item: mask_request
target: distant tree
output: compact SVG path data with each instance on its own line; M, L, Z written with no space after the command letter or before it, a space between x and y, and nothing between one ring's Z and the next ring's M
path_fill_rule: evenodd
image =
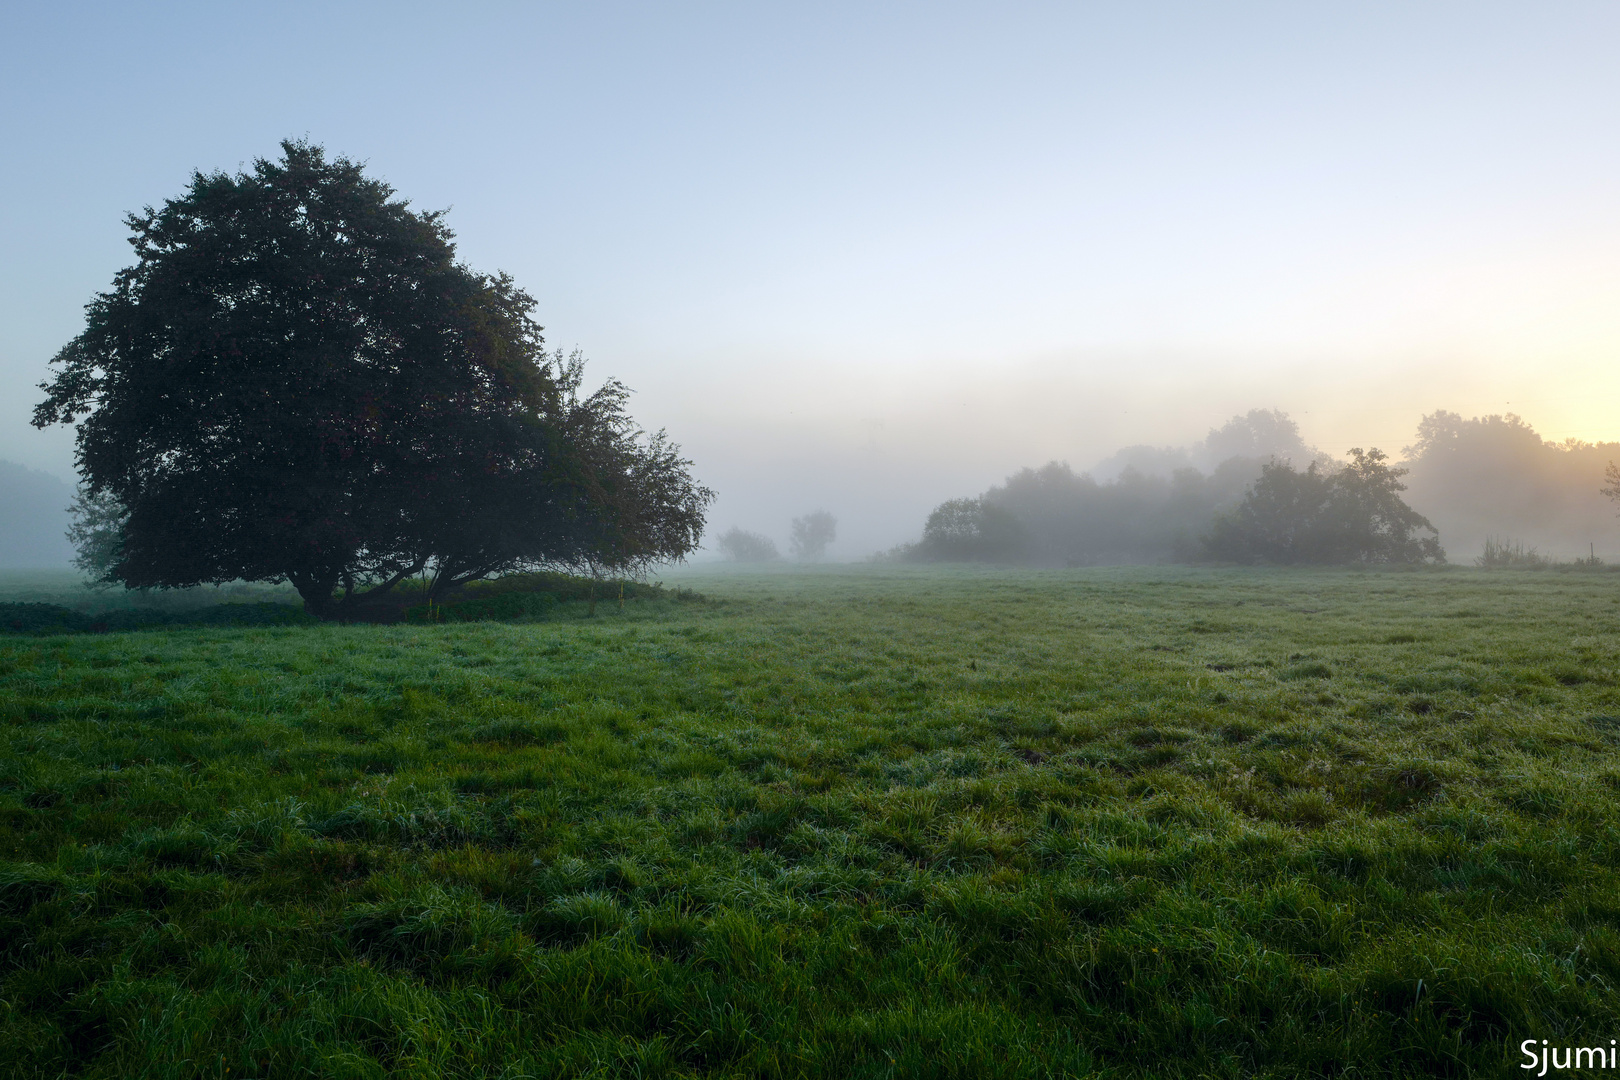
M988 502L983 498L959 498L942 503L931 512L925 524L921 541L908 550L908 558L929 561L979 561L1006 562L1017 561L1024 553L1029 534L1011 511Z
M1274 458L1299 465L1320 457L1319 451L1303 442L1297 422L1278 409L1253 409L1243 416L1235 416L1219 429L1211 429L1203 443L1203 455L1212 466L1234 457L1249 459L1259 462Z
M1352 461L1333 475L1334 489L1324 526L1321 550L1330 562L1397 563L1445 562L1437 534L1425 538L1413 535L1419 531L1436 532L1429 521L1406 504L1398 494L1406 488L1399 480L1409 470L1390 466L1386 454L1377 449L1352 448L1349 452Z
M780 556L774 541L763 535L746 531L738 527L733 527L719 538L717 545L722 553L730 560L736 562L764 562L778 560Z
M1415 536L1419 530L1434 532L1428 521L1400 500L1402 469L1390 467L1383 451L1351 449L1351 463L1331 473L1315 461L1300 472L1281 460L1268 461L1244 500L1234 512L1218 517L1204 544L1205 555L1216 560L1243 563L1276 563L1359 564L1444 562L1444 555L1435 536Z
M1100 483L1116 480L1128 469L1134 469L1137 473L1152 477L1167 477L1184 468L1194 467L1193 457L1188 448L1137 444L1124 447L1100 461L1089 470L1087 474Z
M1601 493L1620 504L1620 466L1610 460L1605 472L1605 478L1610 486L1600 489Z
M1280 563L1323 561L1316 558L1317 538L1331 496L1333 480L1314 461L1303 471L1296 471L1285 462L1271 461L1264 466L1260 478L1251 487L1247 496L1234 512L1216 518L1210 535L1204 539L1206 555L1217 560L1241 563L1265 562Z
M1592 482L1620 449L1620 445L1546 440L1528 423L1514 414L1468 417L1442 410L1422 417L1414 444L1405 448L1403 464L1410 470L1406 500L1433 522L1451 546L1477 548L1491 537L1514 536L1552 556L1587 554L1589 542L1600 540L1612 527L1612 508Z
M1232 459L1207 477L1193 467L1183 466L1166 475L1148 473L1129 463L1113 481L1099 482L1089 474L1077 474L1065 463L1052 462L1036 469L1023 469L983 494L984 503L1012 514L1024 533L1017 546L1017 559L1048 565L1086 565L1102 563L1152 563L1195 557L1198 536L1205 532L1217 511L1235 506L1260 470L1246 460Z
M984 503L1010 511L1025 532L1018 559L1048 565L1086 565L1104 563L1157 563L1198 559L1201 537L1217 514L1236 508L1268 459L1286 460L1298 467L1324 456L1304 442L1294 421L1278 409L1256 409L1232 418L1194 447L1135 445L1122 448L1083 474L1058 461L1019 471L983 493Z
M504 275L479 275L460 264L441 214L415 212L357 165L307 144L286 141L281 161L257 160L248 173L195 175L184 195L129 218L137 260L89 305L86 330L59 352L34 424L77 423L78 463L88 499L110 498L128 511L111 577L131 587L181 586L238 579L291 581L313 612L332 616L420 571L432 570L434 592L491 573L550 565L630 568L684 555L696 546L712 493L692 480L687 463L661 435L644 437L624 413L625 389L614 381L592 396L578 395L580 362L546 354L531 298Z
M115 570L121 559L124 542L124 526L129 513L114 495L107 492L92 494L82 487L76 493L70 507L71 521L66 535L75 550L74 566L86 574L93 585L104 586L116 584Z
M791 525L790 548L795 558L801 561L816 561L823 557L826 547L836 539L836 517L824 510L816 510L802 517L794 518Z

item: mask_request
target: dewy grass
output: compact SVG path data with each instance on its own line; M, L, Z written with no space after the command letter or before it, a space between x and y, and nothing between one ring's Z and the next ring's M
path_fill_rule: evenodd
M1608 1047L1620 1030L1620 579L1472 571L1381 573L1126 569L1050 572L867 567L680 577L703 596L559 608L545 623L213 628L0 641L0 1071L13 1076L888 1077L1522 1075L1520 1043Z

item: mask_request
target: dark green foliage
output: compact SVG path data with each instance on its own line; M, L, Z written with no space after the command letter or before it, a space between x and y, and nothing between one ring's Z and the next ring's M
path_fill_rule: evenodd
M76 423L85 506L120 524L115 543L93 544L95 564L111 559L110 577L136 588L237 580L292 581L313 611L330 615L336 588L351 606L367 584L376 595L430 566L440 589L506 570L549 565L631 567L682 556L696 545L710 493L692 481L687 463L661 433L644 439L624 411L628 391L614 380L582 398L582 359L546 354L532 299L504 275L478 275L459 263L441 214L415 212L358 164L288 141L280 161L258 160L247 173L195 174L185 194L129 218L137 260L89 305L86 329L58 354L35 424Z
M0 603L0 632L19 633L74 633L88 630L92 620L81 614L59 605L43 603Z
M955 571L892 565L803 574L697 576L710 601L679 604L667 591L608 614L535 623L191 629L66 638L0 637L0 1075L61 1076L1243 1077L1517 1076L1519 1041L1607 1046L1620 1007L1620 578L1523 573L1222 570Z
M277 603L225 604L179 611L135 608L109 610L91 614L54 604L40 603L0 603L0 633L41 634L109 632L172 626L282 626L307 625L318 620L297 607Z
M1390 467L1382 451L1351 449L1351 462L1341 469L1329 470L1314 462L1300 472L1284 462L1268 462L1238 509L1218 518L1203 544L1207 559L1244 564L1416 564L1445 561L1437 537L1416 535L1421 531L1433 532L1432 526L1400 499L1402 469Z

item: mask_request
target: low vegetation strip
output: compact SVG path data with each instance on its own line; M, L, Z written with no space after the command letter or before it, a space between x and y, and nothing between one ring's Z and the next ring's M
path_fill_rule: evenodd
M305 613L301 607L278 603L223 604L184 610L126 608L95 612L83 612L63 605L39 602L0 602L0 633L46 635L69 633L100 633L179 626L239 626L306 625L320 621Z
M1169 1076L1520 1075L1522 1041L1608 1046L1620 1008L1620 581L1503 573L1127 569L1042 572L884 566L701 578L702 603L661 595L564 621L202 628L0 640L0 1063L22 1076Z
M71 587L45 591L31 581L24 594L43 595L76 603L54 603L39 599L0 601L0 633L42 636L76 633L99 633L193 626L277 626L312 625L322 620L308 613L303 604L293 600L199 604L196 590L176 590L156 597L169 600L170 607L108 605L111 594L88 592L76 580ZM443 603L420 602L427 583L415 580L391 593L386 604L359 609L360 621L417 623L490 621L529 622L575 611L565 603L582 601L584 614L594 613L597 600L622 603L666 596L661 584L611 579L600 580L558 573L524 573L478 582L449 591ZM682 601L702 599L678 589L666 595Z

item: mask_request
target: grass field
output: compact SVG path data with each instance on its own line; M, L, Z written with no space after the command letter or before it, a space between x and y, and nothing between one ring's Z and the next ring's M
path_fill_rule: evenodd
M1620 575L1179 570L966 571L880 566L678 578L702 596L558 607L544 622L175 630L0 640L0 1070L12 1076L902 1077L1523 1075L1522 1040L1608 1047L1620 1026Z

